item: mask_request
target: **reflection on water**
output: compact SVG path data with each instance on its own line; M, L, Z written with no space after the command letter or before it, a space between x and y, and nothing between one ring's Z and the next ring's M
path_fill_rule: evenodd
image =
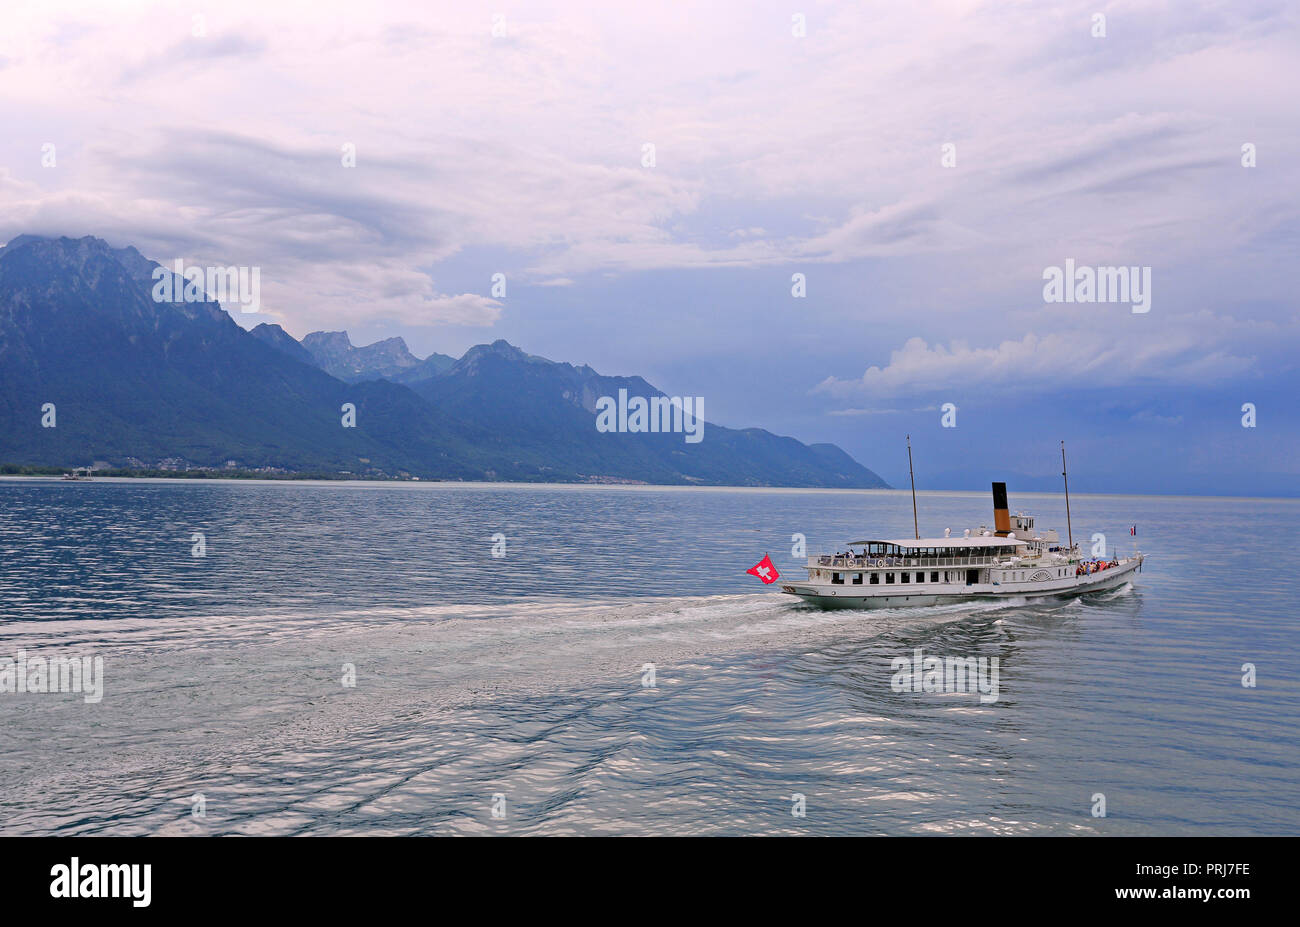
M791 571L790 534L807 533L812 554L863 534L910 535L911 503L902 494L522 488L0 481L0 654L48 647L103 655L107 695L97 706L70 695L0 695L7 750L0 754L0 833L227 834L453 833L1122 834L1292 833L1296 830L1300 652L1288 587L1298 554L1271 548L1300 512L1295 502L1082 496L1074 507L1077 536L1139 524L1149 561L1134 585L1082 599L864 612L817 610L761 587L743 571L768 551L782 571ZM985 704L974 693L895 692L891 662L921 649L926 655L998 658L998 700ZM988 500L979 494L923 495L921 519L937 531L986 523ZM1197 545L1231 516L1235 544L1207 564ZM1013 497L1051 523L1056 497ZM1242 663L1257 664L1259 688L1240 686ZM190 557L192 532L206 534L208 557ZM1095 792L1107 795L1108 818L1089 815ZM491 558L492 534L508 536L507 557ZM506 819L491 817L495 793L506 796ZM795 793L805 796L807 817L790 815ZM196 793L205 796L206 818L189 814ZM356 687L341 685L346 663L356 666ZM646 664L654 664L655 688L642 687Z

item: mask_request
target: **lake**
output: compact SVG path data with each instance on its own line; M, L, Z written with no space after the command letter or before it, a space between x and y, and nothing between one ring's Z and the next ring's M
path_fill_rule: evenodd
M1079 599L872 611L817 611L744 573L768 552L781 572L802 577L791 536L804 534L809 554L835 551L850 538L912 536L909 493L462 484L0 479L0 654L102 656L102 701L67 692L0 693L0 834L1295 834L1300 826L1300 637L1293 597L1300 553L1286 538L1300 519L1297 500L1071 495L1075 540L1106 534L1107 551L1132 552L1131 524L1147 560L1134 584ZM898 691L892 662L920 651L927 655L998 659L998 693ZM988 493L919 493L922 535L992 524ZM1066 534L1063 497L1013 491L1010 503ZM1242 686L1244 664L1254 665L1255 686Z

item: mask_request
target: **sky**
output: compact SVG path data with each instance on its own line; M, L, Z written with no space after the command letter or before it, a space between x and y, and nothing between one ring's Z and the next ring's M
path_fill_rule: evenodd
M94 235L162 262L261 268L262 311L232 313L242 326L275 321L298 338L314 330L347 330L357 345L400 334L420 357L504 338L534 354L646 379L669 394L706 397L710 421L836 443L896 485L906 485L909 433L922 488L1056 487L1061 439L1070 447L1072 490L1300 495L1297 284L1300 280L1300 7L1288 2L510 3L6 3L0 48L0 234ZM1044 273L1072 266L1137 268L1151 275L1146 313L1119 302L1046 302Z

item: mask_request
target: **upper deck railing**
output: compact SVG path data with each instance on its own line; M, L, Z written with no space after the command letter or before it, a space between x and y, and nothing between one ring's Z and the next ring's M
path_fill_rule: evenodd
M881 557L850 557L822 555L808 558L808 567L839 567L856 569L894 567L958 567L995 565L1003 561L993 555L987 555L947 558L885 556Z
M921 568L993 566L1013 562L1008 558L986 554L972 555L964 557L910 557L888 556L877 557L820 555L808 558L808 567L824 567L854 569L879 568ZM1061 549L1053 552L1066 557L1068 562L1074 562L1070 551ZM1038 555L1040 551L1031 549L1028 553Z

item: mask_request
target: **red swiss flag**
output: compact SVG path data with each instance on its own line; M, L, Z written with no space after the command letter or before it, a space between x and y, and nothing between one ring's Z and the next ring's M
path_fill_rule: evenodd
M765 554L764 558L757 564L745 572L760 578L764 584L770 584L774 582L779 578L779 574L776 569L769 556Z

